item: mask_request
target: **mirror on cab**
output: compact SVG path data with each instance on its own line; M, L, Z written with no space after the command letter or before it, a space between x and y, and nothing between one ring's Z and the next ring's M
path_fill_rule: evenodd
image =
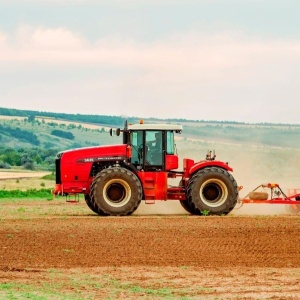
M116 130L116 136L120 136L121 130L122 129L118 128ZM108 131L110 132L110 136L113 136L113 131L114 131L112 128Z

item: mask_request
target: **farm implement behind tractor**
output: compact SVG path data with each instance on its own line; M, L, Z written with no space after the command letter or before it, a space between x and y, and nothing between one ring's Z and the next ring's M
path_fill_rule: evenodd
M238 203L242 205L251 203L252 204L284 204L288 205L289 211L296 213L300 211L300 188L291 188L287 189L287 193L284 193L283 191L277 183L265 183L267 184L262 184L257 187L246 195L245 197L238 200ZM243 187L238 188L241 190Z

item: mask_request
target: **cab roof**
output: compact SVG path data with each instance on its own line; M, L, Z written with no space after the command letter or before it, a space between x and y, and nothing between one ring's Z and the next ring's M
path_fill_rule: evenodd
M161 130L174 131L181 132L183 128L182 129L182 125L172 124L129 124L127 129L130 131L131 130Z

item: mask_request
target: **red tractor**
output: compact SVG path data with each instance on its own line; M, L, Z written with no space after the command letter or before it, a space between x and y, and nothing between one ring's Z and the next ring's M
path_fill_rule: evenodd
M147 203L153 203L157 200L179 200L183 208L188 212L195 215L227 215L235 206L238 199L238 186L230 172L234 170L226 163L215 160L215 155L207 154L206 159L199 162L187 158L183 159L183 171L177 171L179 165L174 140L174 133L182 133L182 126L171 124L146 124L142 122L133 125L125 123L124 129L116 128L116 135L123 134L123 144L75 149L58 153L56 160L56 183L54 194L65 195L73 195L84 194L85 200L90 209L100 215L123 216L133 214L143 199ZM179 186L169 186L167 181L171 178L180 178Z

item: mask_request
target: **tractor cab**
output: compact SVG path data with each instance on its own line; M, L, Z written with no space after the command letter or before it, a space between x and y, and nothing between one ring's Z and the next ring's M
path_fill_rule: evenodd
M182 133L182 125L172 124L145 124L141 121L140 124L125 124L124 130L117 130L117 134L123 131L123 143L131 146L132 153L131 158L131 163L137 170L152 171L170 171L178 168L178 157L174 137L174 133Z

